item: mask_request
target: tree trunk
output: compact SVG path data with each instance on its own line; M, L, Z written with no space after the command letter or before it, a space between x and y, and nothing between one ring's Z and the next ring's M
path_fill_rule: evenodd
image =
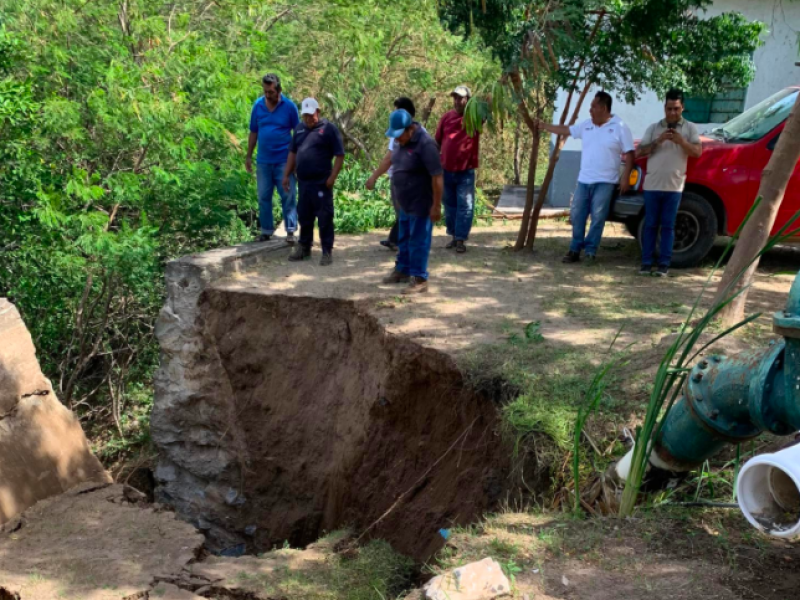
M540 213L547 196L561 152L567 138L559 136L549 161L547 172L539 193L537 200L528 228L525 246L526 249L532 250L535 240L538 228L538 222ZM580 110L591 85L591 81L587 81L579 97L569 122L569 126L574 125L577 120ZM569 108L569 105L565 106L564 117ZM565 119L562 115L562 125Z
M535 205L531 217L525 245L526 249L532 249L535 241L541 210L546 199L562 149L566 141L566 137L558 136L556 144L548 164L548 168Z
M514 133L514 161L513 165L514 171L514 177L513 181L514 185L520 185L521 177L520 178L522 156L523 144L521 144L521 138L520 134L521 126L521 121L519 116L516 121L516 125Z
M714 303L720 303L752 283L759 260L755 258L767 242L785 193L786 188L800 157L800 96L799 94L771 158L763 172L758 195L762 200L742 229L734 250L718 285ZM741 321L744 316L747 294L746 290L720 311L719 317L724 325L729 326ZM741 272L742 276L736 281L737 277Z
M538 164L538 158L541 136L538 130L534 130L528 165L528 172L526 186L526 200L521 221L522 224L520 228L514 250L521 250L524 246L525 239L524 235L527 230L525 226L530 218L532 209L534 205L535 183L535 177Z
M427 128L429 119L437 99L436 100L436 96L429 96L428 103L423 110L420 116L420 122Z

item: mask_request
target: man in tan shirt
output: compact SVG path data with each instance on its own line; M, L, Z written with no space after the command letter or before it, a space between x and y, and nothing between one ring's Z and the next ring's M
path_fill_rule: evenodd
M659 226L661 230L661 239L656 276L667 276L673 249L675 223L686 179L687 162L690 157L699 157L703 151L696 125L683 119L684 99L682 91L673 89L666 94L665 118L649 126L636 151L636 157L649 156L644 183L645 221L642 243L642 263L639 274L651 275Z

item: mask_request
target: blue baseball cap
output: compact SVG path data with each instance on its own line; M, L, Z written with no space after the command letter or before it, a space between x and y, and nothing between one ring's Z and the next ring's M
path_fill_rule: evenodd
M412 124L413 120L410 114L405 109L399 109L391 112L389 119L389 128L386 132L386 137L393 138L397 138L401 136L405 130Z

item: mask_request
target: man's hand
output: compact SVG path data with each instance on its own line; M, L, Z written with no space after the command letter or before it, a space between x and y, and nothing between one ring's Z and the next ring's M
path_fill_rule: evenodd
M620 194L623 195L630 191L631 188L629 180L628 181L627 179L620 182Z
M288 176L284 176L282 182L282 184L284 191L289 192L290 190L290 179Z
M252 165L252 158L251 156L247 156L245 162L245 166L246 170L249 174L253 172Z
M376 185L376 180L373 175L366 181L365 186L365 188L370 191L374 190L374 189Z
M332 189L335 184L336 178L333 174L326 180L326 185L328 189Z
M431 209L430 216L432 222L436 223L441 219L442 213L441 204L434 204Z
M674 141L673 134L674 136L674 130L670 129L665 129L662 133L656 140L656 144L661 144L667 141Z
M672 136L671 141L681 146L683 146L685 142L685 141L681 133L676 130L672 130Z

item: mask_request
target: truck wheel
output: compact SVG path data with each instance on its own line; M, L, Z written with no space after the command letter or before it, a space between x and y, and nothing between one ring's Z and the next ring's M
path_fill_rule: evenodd
M708 201L701 195L691 192L684 192L678 212L675 228L675 238L671 266L677 268L691 268L701 263L713 246L718 230L718 222L716 214ZM641 247L645 219L641 218L638 224L638 229L636 237ZM655 251L658 253L658 243Z

